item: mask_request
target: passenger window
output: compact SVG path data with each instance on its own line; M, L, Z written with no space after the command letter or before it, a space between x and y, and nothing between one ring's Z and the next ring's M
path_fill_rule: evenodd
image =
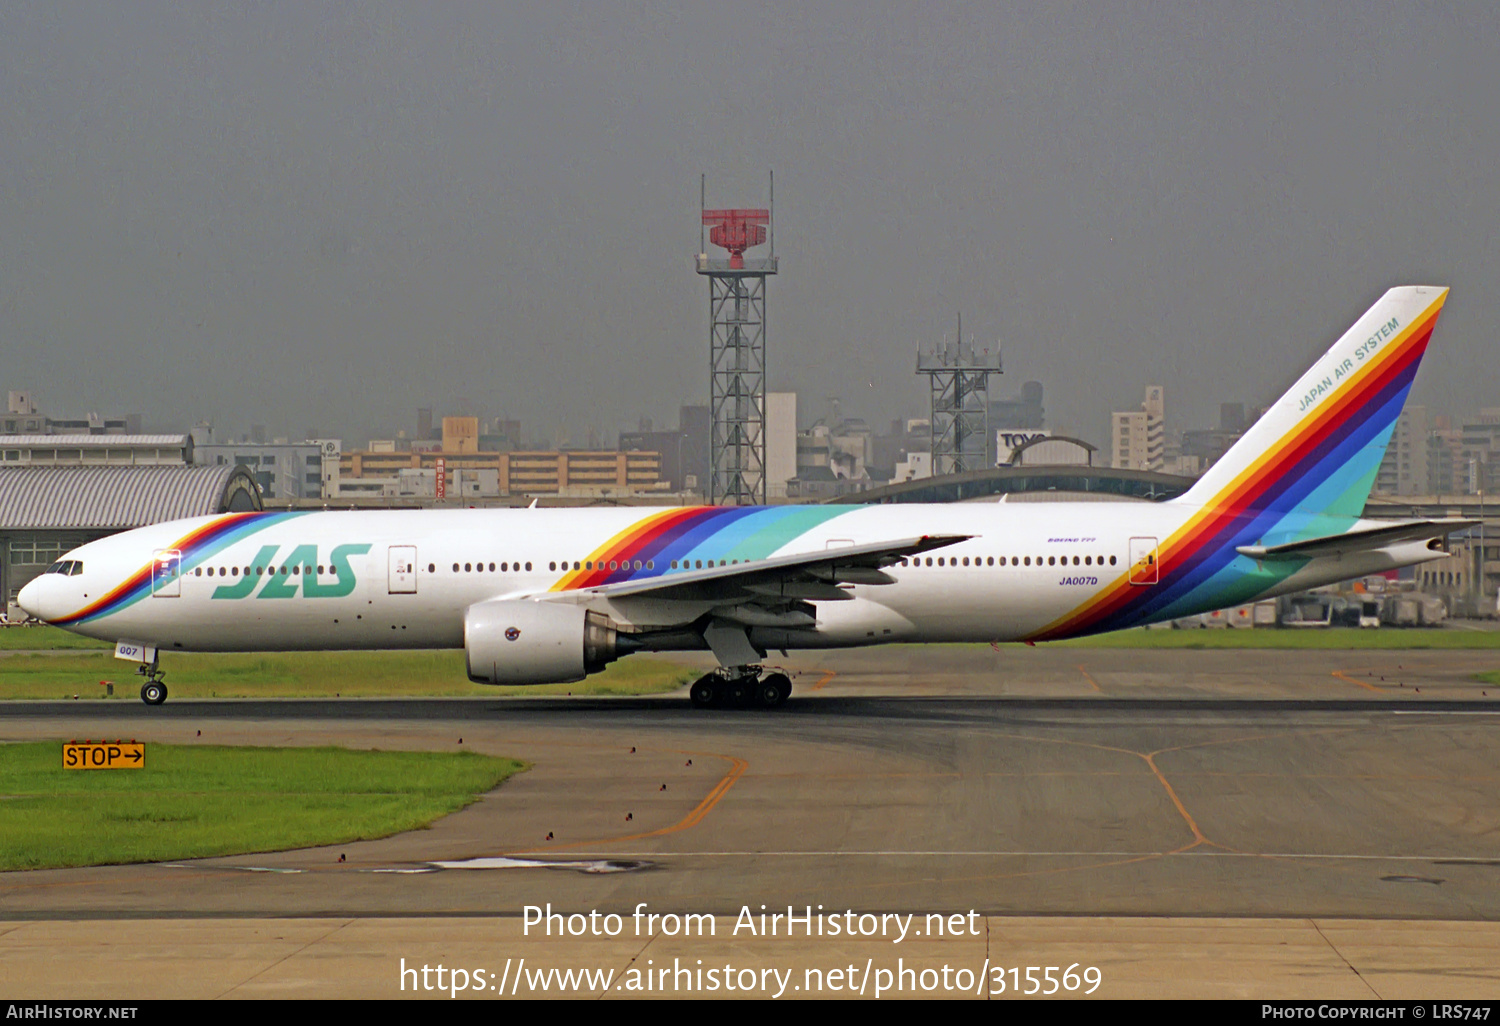
M1032 557L1028 556L1024 558L1024 562L1026 566L1031 566L1031 558Z
M525 565L525 570L529 572L532 570L532 564L528 561Z

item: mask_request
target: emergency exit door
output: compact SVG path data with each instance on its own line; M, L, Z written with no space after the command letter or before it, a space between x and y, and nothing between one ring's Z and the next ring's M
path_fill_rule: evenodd
M179 597L181 592L181 551L176 549L156 550L153 556L151 575L151 597Z
M389 551L389 594L415 594L417 590L416 546L390 546Z
M1134 537L1129 540L1129 556L1130 560L1129 583L1133 585L1154 585L1158 583L1159 572L1157 558L1157 539L1153 537Z

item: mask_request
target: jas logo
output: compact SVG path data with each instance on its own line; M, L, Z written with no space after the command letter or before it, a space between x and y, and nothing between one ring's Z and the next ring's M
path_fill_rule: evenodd
M253 595L260 599L294 598L300 592L306 598L334 598L347 596L353 592L357 580L349 562L350 557L366 554L372 547L368 544L347 544L334 547L326 563L320 564L316 545L298 545L282 560L275 558L280 547L272 545L263 546L256 555L251 566L245 567L239 580L216 589L211 597L215 599L242 599Z

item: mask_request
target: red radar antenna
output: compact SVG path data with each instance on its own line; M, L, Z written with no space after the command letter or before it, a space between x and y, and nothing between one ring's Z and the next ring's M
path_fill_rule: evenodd
M746 249L763 244L767 241L767 227L771 212L767 209L722 209L702 211L702 224L710 226L709 242L730 252L729 268L735 270L744 269L744 253Z

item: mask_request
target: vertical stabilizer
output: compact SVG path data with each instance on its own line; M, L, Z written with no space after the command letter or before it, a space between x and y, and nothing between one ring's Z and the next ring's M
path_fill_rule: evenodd
M1441 287L1406 286L1390 289L1180 499L1180 503L1236 512L1279 514L1298 521L1298 514L1356 519L1361 515L1391 434L1449 290Z

